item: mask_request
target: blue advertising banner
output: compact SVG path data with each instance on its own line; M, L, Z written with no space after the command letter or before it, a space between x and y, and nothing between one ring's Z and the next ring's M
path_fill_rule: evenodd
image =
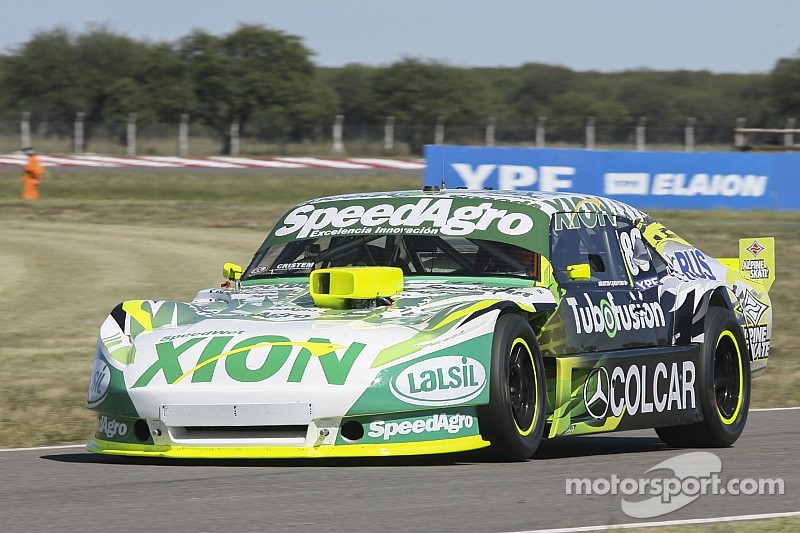
M614 198L642 208L669 209L698 209L721 208L748 209L800 209L800 154L787 152L770 154L709 152L700 153L666 152L602 151L573 149L503 148L454 146L427 146L425 150L426 168L424 181L426 185L444 185L448 188L465 187L476 190L484 188L579 192Z

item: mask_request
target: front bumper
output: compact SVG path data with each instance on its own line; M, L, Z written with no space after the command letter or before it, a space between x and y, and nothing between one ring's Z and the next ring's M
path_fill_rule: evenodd
M478 449L490 445L480 436L476 406L467 406L429 410L329 418L314 418L292 425L213 425L214 416L210 416L196 424L189 416L183 421L192 425L166 425L175 421L166 415L163 419L138 419L99 414L96 432L86 449L96 453L118 455L183 458L303 458L326 457L365 457L451 453Z
M372 444L326 445L314 447L296 446L210 446L148 445L121 443L97 439L90 440L87 446L88 451L101 454L125 456L172 458L181 459L260 459L267 458L274 459L401 456L451 453L479 449L490 445L478 435L473 436L431 441L387 444Z

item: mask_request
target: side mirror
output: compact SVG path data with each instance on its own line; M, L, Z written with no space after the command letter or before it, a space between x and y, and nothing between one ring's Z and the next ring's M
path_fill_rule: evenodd
M590 265L587 263L584 264L579 264L571 265L567 266L567 276L568 280L572 282L585 281L589 281L591 277Z
M243 268L239 265L232 263L225 263L223 267L223 277L231 281L235 281L240 279L243 272Z
M232 263L225 263L223 267L223 277L230 281L223 286L230 286L229 282L232 281L234 282L234 292L239 293L241 289L241 284L240 279L242 275L243 271L242 266Z

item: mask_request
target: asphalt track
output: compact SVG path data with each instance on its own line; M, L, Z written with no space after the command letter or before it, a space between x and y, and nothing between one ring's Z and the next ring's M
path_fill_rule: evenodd
M650 430L602 436L568 438L546 443L534 459L525 463L486 463L465 456L393 460L187 462L119 459L93 455L79 448L0 450L0 531L227 531L480 531L503 532L643 522L625 515L620 508L622 495L582 496L565 494L566 478L648 477L644 472L662 461L688 451L666 448ZM713 450L722 460L722 478L783 478L786 494L755 496L705 495L679 510L651 520L679 520L800 511L800 409L752 411L745 432L733 448Z

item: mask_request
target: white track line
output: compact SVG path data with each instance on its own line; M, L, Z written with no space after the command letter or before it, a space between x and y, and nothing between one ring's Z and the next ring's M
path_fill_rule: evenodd
M85 448L86 444L75 444L71 445L67 445L45 446L32 447L22 448L0 448L0 452L6 452L29 451L47 450L66 449L81 448Z
M103 162L86 160L81 160L70 158L47 156L39 156L40 161L44 164L52 164L62 166L79 166L102 167L111 167L116 166L111 164Z
M413 170L424 169L425 165L421 163L410 161L373 158L349 158L348 160L355 163L388 168Z
M158 156L118 157L87 154L59 157L41 155L40 160L43 166L132 167L160 167L171 168L196 167L237 169L242 168L307 168L311 167L360 170L379 169L419 170L426 168L424 160L405 160L370 158L328 159L309 157L257 159L252 158L219 156L204 158L189 158ZM27 160L25 155L5 154L0 157L0 165L24 166Z
M575 533L624 529L676 526L687 525L695 525L722 522L733 522L759 520L794 517L800 517L800 511L793 512L773 513L742 515L696 519L672 520L668 521L629 523L563 528L518 531L513 533Z
M268 160L236 157L220 156L215 157L210 157L209 159L230 163L239 164L247 166L271 168L309 168L305 164Z
M6 156L0 157L0 165L10 165L23 167L27 164L27 160L26 156L4 155ZM43 161L40 160L43 167L49 167L58 166L58 164L53 162Z
M344 169L371 169L372 167L368 165L353 163L342 160L335 160L321 159L309 157L300 157L298 158L275 158L276 160L294 163L298 163L318 167Z
M27 156L23 155L11 154L4 154L0 159L0 165L4 165L25 166L27 163ZM42 166L47 167L59 166L58 163L48 161L44 159L40 155L40 159Z
M236 169L247 168L240 165L218 161L214 161L205 159L196 159L173 157L166 157L144 156L142 159L159 162L169 163L173 163L186 166Z
M792 407L788 407L766 408L754 408L748 410L751 412L763 412L776 411L799 410L800 406L794 406Z
M77 155L73 158L80 160L85 160L103 162L111 164L115 166L136 166L164 168L179 168L181 165L170 163L150 161L139 158L122 158L102 156L81 155Z

